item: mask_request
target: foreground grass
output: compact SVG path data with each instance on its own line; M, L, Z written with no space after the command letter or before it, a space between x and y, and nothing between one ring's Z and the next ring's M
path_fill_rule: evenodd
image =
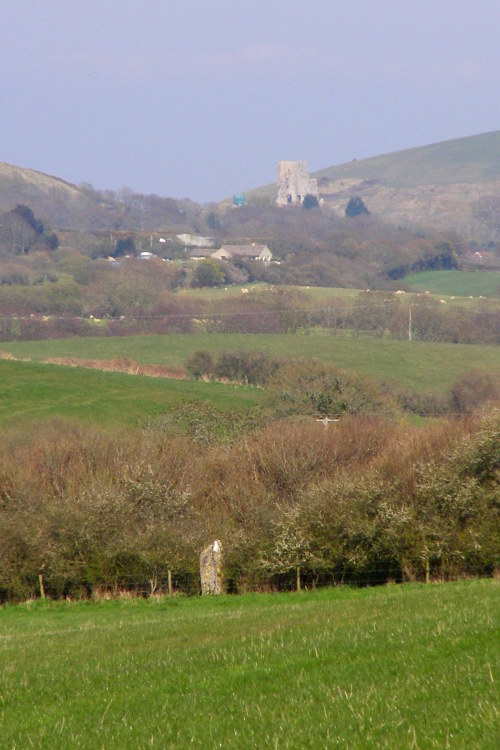
M444 391L462 374L472 368L479 368L485 371L500 371L500 346L465 345L401 341L364 336L336 335L326 329L312 329L310 333L282 334L245 334L205 333L93 338L81 338L1 343L0 352L10 353L17 357L40 361L46 358L67 357L107 360L127 358L141 364L155 364L182 367L195 351L205 349L216 355L222 351L260 351L282 358L313 358L366 374L373 378L393 383L402 388L421 391L439 389Z
M184 400L208 401L215 408L227 411L236 408L254 406L262 400L262 391L255 389L217 383L205 383L138 376L35 363L0 361L0 424L26 422L53 417L59 417L88 421L103 425L114 424L134 424L167 412L173 406Z
M493 580L429 586L394 586L356 591L336 589L313 593L192 599L118 601L97 603L36 603L0 609L0 686L3 748L15 748L177 748L483 748L498 748L500 722L498 629L500 618L499 586Z

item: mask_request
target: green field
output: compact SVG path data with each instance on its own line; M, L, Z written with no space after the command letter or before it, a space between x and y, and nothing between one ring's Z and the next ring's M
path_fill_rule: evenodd
M194 382L111 373L68 367L20 362L0 361L0 424L27 422L54 417L91 421L102 425L131 424L167 412L172 406L186 399L208 401L216 408L226 411L239 407L253 406L262 399L262 391L246 387L212 383Z
M445 270L414 273L406 276L400 282L417 292L429 291L438 298L445 297L450 304L450 296L454 296L453 305L477 310L480 296L489 297L489 303L500 300L500 271L471 271ZM312 306L336 305L335 303L354 303L363 294L363 290L351 288L321 287L313 286L293 286L288 289L302 293ZM233 297L241 297L241 287L234 285L226 287L183 289L175 294L180 298L195 300L201 304L221 301ZM270 289L268 284L256 283L246 285L251 295ZM413 302L411 295L399 298L402 304ZM388 296L394 292L388 291Z
M187 334L94 338L82 338L0 343L0 353L10 353L20 358L28 358L39 362L47 358L64 357L101 360L127 358L141 364L156 364L183 367L193 352L205 349L216 355L222 351L260 351L282 358L313 358L345 368L356 370L373 378L394 383L399 387L416 390L445 390L464 372L473 368L500 372L500 347L476 345L464 345L401 341L363 336L335 335L326 329L314 329L310 333L284 334ZM193 389L195 384L175 383L175 389ZM158 383L153 388L166 388Z
M355 300L359 295L361 290L352 288L301 286L293 286L281 288L301 292L314 301L329 301L339 300L351 302ZM241 297L241 285L230 285L226 287L210 287L182 289L175 293L180 298L193 299L202 302L220 301L232 297ZM252 283L243 285L249 290L250 294L263 292L270 289L269 283Z
M331 589L315 593L259 595L205 599L164 599L71 603L33 603L0 609L0 686L3 748L97 749L159 748L304 748L427 748L497 749L500 729L499 702L500 665L498 645L500 606L497 581L478 581L450 584L390 586L365 590Z
M500 272L490 271L480 271L468 272L456 270L449 270L445 271L432 271L408 275L404 279L404 284L410 286L413 291L428 291L436 295L468 297L471 295L476 298L480 296L498 298L500 297Z

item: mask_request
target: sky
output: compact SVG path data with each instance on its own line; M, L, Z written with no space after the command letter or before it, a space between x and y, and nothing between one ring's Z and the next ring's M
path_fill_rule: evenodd
M311 171L382 153L500 129L500 0L193 0L0 0L0 161L40 170L74 183L89 183L99 189L132 188L135 192L210 202L275 181L278 161L305 159Z

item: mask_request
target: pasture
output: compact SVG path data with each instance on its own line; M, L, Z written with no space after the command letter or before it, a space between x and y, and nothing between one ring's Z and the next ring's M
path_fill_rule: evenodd
M53 365L12 361L0 361L0 424L31 422L53 417L60 417L93 422L102 425L132 425L164 413L183 400L209 401L212 406L223 411L254 406L262 400L262 391L248 387L140 376Z
M467 298L472 295L477 300L481 296L500 299L500 272L480 270L472 272L456 270L442 270L410 274L403 279L405 286L409 286L412 290L420 292L427 290L433 294L445 296L453 295Z
M233 284L226 287L210 287L182 289L176 293L179 298L193 299L202 302L215 302L234 297L242 297L242 289L248 289L250 294L268 291L272 286L267 283L256 282L243 285L244 286ZM359 296L361 290L353 288L302 286L275 287L278 289L298 291L314 302L333 302L337 301L352 302Z
M0 609L0 686L3 748L95 749L200 748L312 749L325 748L449 748L493 750L498 747L500 666L498 647L500 600L497 581L485 580L431 585L396 585L358 590L339 588L296 594L266 594L202 599L178 597L71 603L40 601Z
M5 354L38 362L53 358L71 358L109 361L125 358L144 365L152 364L182 368L193 353L199 350L207 350L215 356L223 351L239 351L262 352L280 358L315 359L360 372L375 380L383 380L400 388L418 391L433 390L445 391L463 373L473 368L489 372L500 372L500 347L481 345L464 345L430 342L392 340L365 335L336 334L326 329L313 329L308 332L285 334L206 333L58 339L20 342L1 342L0 355ZM202 384L176 382L170 386L185 393L193 388L193 394ZM166 385L156 384L151 387L165 390Z
M458 306L468 309L477 309L480 302L480 296L488 297L490 305L500 299L500 272L479 270L475 272L455 270L442 270L413 273L406 276L398 282L394 282L394 290L398 283L410 288L406 297L400 297L401 304L412 301L411 292L421 293L427 290L437 298L445 297L448 304L452 303L453 308ZM289 286L287 290L299 292L304 296L304 302L312 306L327 306L339 304L353 304L365 290L350 288L307 286ZM194 300L200 304L221 302L225 299L242 297L241 287L236 284L225 287L182 289L175 293L179 299ZM245 285L250 295L261 293L271 288L266 283L253 283ZM386 292L388 296L392 294L393 290Z

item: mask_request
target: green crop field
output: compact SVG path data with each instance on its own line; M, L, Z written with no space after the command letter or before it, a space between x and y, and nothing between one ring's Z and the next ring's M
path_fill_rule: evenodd
M167 412L169 408L185 399L208 401L216 408L226 411L239 407L253 406L262 399L262 392L257 389L217 383L192 382L105 372L53 365L44 365L35 363L0 361L0 424L27 422L58 416L71 419L92 421L101 425L120 424L130 424Z
M296 594L253 595L213 598L184 598L68 603L35 602L0 609L0 686L3 748L95 749L200 748L316 749L321 748L449 748L493 750L499 746L500 665L498 645L500 610L498 582L486 580L434 585L391 585L376 589L352 590L342 588Z
M107 360L126 358L141 364L156 364L182 367L196 350L207 350L215 355L225 350L236 351L260 351L282 358L313 358L335 364L340 367L356 370L373 378L395 383L400 387L417 390L436 389L445 390L464 372L474 367L489 371L500 371L500 347L476 345L459 345L416 341L412 342L376 338L369 336L335 335L326 329L314 329L310 333L284 334L236 334L208 333L95 338L82 338L0 343L0 353L10 353L17 357L41 361L45 359L66 357L86 359ZM177 383L175 388L186 389L195 388L195 384Z
M432 271L408 275L404 279L404 283L416 291L428 291L434 294L467 297L471 295L476 298L482 296L487 297L500 298L500 271L478 271L470 272L455 270L446 271Z

